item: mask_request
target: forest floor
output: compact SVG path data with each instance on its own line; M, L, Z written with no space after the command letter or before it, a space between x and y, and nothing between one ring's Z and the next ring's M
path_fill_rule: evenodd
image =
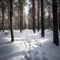
M25 29L27 30L23 30L21 34L19 30L14 30L14 42L11 42L10 33L10 31L5 31L4 34L1 30L0 35L0 60L60 60L60 45L59 47L54 44L53 43L53 32L50 30L45 30L45 37L42 38L41 36L41 32L39 31L38 33L36 30L36 34L35 32L34 34L32 30ZM60 34L59 35L60 37Z

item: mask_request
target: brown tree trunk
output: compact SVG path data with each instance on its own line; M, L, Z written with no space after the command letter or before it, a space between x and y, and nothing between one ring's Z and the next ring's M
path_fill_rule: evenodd
M10 31L10 9L9 0L6 0L9 2L7 3L8 9L8 28Z
M4 33L4 0L2 0L2 29Z
M48 6L48 14L49 12L48 19L48 28L51 29L51 19L50 12L51 14L50 10L50 6Z
M20 16L20 32L22 32L23 26L23 0L19 0L19 4Z
M18 30L20 26L20 20L19 22L20 18L19 19L20 16L19 12L20 14L19 7L19 2L18 5Z
M35 0L32 0L32 12L33 24L33 30L35 34Z
M40 5L40 1L38 0L37 0L38 4L38 9L37 7L38 11L37 11L38 23L38 33L40 28L39 17L40 13L39 10L40 6L39 5Z

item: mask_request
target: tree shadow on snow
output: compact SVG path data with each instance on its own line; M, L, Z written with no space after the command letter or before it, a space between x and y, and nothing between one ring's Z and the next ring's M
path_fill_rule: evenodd
M9 33L4 32L0 32L0 45L8 44L11 43L11 40L5 38L10 38L8 37Z

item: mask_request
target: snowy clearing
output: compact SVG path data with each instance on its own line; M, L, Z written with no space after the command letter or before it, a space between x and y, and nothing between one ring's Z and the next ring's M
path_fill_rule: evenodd
M45 30L45 36L46 37L42 38L40 32L41 34L40 30L38 33L36 30L36 34L35 32L34 34L32 30L26 30L28 29L24 30L23 31L21 34L19 30L14 30L14 37L15 41L12 43L11 44L10 33L9 31L4 31L7 32L8 32L8 34L1 32L0 33L0 60L60 60L60 45L59 47L53 44L53 33L50 29L50 32L49 30Z

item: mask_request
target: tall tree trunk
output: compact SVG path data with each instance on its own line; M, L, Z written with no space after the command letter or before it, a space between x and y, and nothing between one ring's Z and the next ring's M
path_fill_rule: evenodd
M39 18L39 13L40 15L39 10L40 6L39 8L40 2L41 1L37 0L38 4L38 11L37 12L38 16L37 14L38 20L38 33L39 31L40 27Z
M10 0L10 26L11 36L11 40L13 43L14 39L13 30L12 26L12 22L13 10L13 0Z
M59 9L59 32L60 30L60 0L59 1L59 7L58 5Z
M48 19L48 28L51 29L51 17L50 12L51 14L50 9L51 9L49 5L48 7L48 14L49 12Z
M20 14L19 7L19 2L18 5L18 28L19 30L20 22L19 20L21 19L19 18L20 16L19 12Z
M4 0L2 0L2 29L4 33Z
M43 38L45 34L44 31L44 27L45 29L44 24L45 26L44 21L44 10L43 6L44 6L43 0L41 0L41 35Z
M33 24L33 30L35 34L35 0L32 0L32 12Z
M53 40L54 44L59 45L59 41L58 34L58 21L57 16L58 18L57 13L57 0L52 0L53 13Z
M22 32L23 26L23 2L21 2L22 6L21 15L21 26L22 24L21 28L21 32Z
M8 9L8 29L10 30L9 26L10 28L10 9L9 0L6 0L9 2L7 3Z
M19 4L20 16L20 32L22 32L23 26L23 1L21 0L19 0Z

